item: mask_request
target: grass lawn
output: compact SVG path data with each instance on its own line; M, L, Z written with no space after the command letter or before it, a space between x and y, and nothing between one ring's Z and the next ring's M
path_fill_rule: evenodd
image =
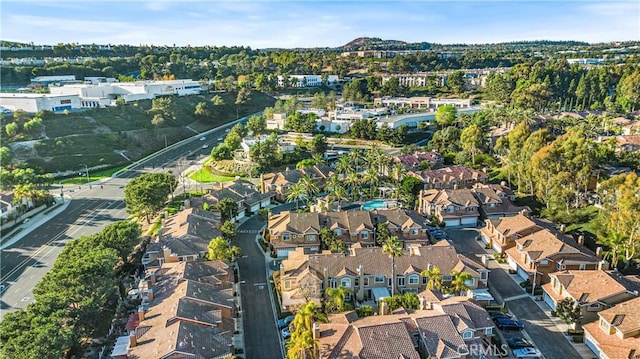
M235 177L227 176L222 176L213 174L205 168L201 168L201 169L189 175L191 176L188 177L198 182L204 183L225 182L231 181L235 180Z
M94 172L89 171L89 177L91 182L111 177L114 173L127 166L119 166L109 169L107 169ZM79 173L83 172L83 176L75 176L70 178L64 179L59 182L66 184L78 184L78 185L87 183L86 175L83 169L78 169ZM54 183L59 181L54 180Z

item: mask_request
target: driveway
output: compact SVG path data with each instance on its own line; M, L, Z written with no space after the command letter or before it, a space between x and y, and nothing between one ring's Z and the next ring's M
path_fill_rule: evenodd
M505 301L510 311L525 325L525 329L545 358L582 358L565 336L545 313L503 267L494 260L490 260L488 267L491 271L489 275L489 288L494 297L500 302ZM482 255L487 254L482 242L476 240L477 236L477 229L445 229L458 253L463 253L470 257L475 257L480 261Z

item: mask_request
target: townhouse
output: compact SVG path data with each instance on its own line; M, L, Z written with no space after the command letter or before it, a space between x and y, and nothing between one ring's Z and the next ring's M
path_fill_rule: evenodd
M189 208L183 210L168 218L164 221L163 225L159 231L158 237L148 245L147 249L141 260L145 268L157 268L166 263L185 261L193 261L204 257L208 250L208 245L212 238L222 235L219 229L220 221L219 217L210 212L194 208Z
M560 238L547 229L542 229L515 240L515 246L506 250L507 261L511 268L524 280L528 280L533 284L538 285L549 282L549 274L561 270L591 270L608 269L608 263L595 256L584 247L570 242L574 240L564 237Z
M233 272L226 263L219 261L199 262L164 263L161 268L150 271L148 277L142 281L140 286L143 298L137 313L132 315L127 323L128 341L119 338L118 342L125 344L116 347L110 356L115 359L134 358L164 358L187 357L218 358L234 354L233 337L236 325L236 313L234 293L232 287L234 281Z
M428 163L430 169L437 169L443 166L444 158L439 152L435 151L423 152L419 152L419 153L396 156L392 157L392 164L400 164L408 171L417 171L424 162ZM389 175L388 173L385 174Z
M470 353L469 347L473 346L479 351L481 347L487 347L493 332L493 323L485 310L464 298L454 297L438 303L427 303L423 301L420 309L412 312L397 310L390 314L357 318L353 312L330 316L330 323L317 325L315 333L319 343L319 358L407 358L466 358Z
M622 135L616 137L617 152L618 151L635 152L640 151L640 135Z
M342 240L349 246L359 243L363 246L372 246L376 244L376 229L378 224L386 222L391 235L397 236L405 248L418 244L425 244L429 243L426 223L423 217L414 212L401 209L390 209L386 210L325 212L300 213L285 211L271 216L268 220L269 241L274 253L278 257L286 257L288 252L302 247L307 254L321 251L322 243L319 235L322 228L326 227L333 231L338 239Z
M309 168L289 170L281 172L263 174L260 178L260 190L262 193L275 192L275 199L282 202L286 201L286 200L290 187L294 184L298 183L302 177L306 175L315 180L320 188L322 188L327 179L335 173L331 167L323 165L315 166Z
M465 284L472 290L480 286L486 286L489 271L478 263L463 255L459 255L451 244L445 240L432 245L424 246L416 245L404 250L401 256L395 257L395 268L392 268L392 261L388 254L383 252L381 247L363 247L359 244L352 245L347 255L325 252L306 255L302 247L288 253L288 257L280 263L280 272L281 304L283 308L291 308L309 301L313 301L319 304L326 289L341 286L349 290L348 299L353 295L357 301L373 300L377 302L382 298L389 297L392 290L396 293L412 292L418 293L426 289L429 277L421 275L423 271L437 267L441 270L443 282L448 285L453 278L450 271L471 273L472 279Z
M598 320L584 325L583 328L585 332L584 342L593 352L597 358L607 359L624 358L637 358L640 353L640 298L637 297L621 303L598 313Z
M616 272L610 272L602 270L567 270L550 274L551 281L543 286L543 300L552 310L556 310L558 303L567 298L571 298L581 310L582 318L579 324L590 322L597 319L597 313L625 301L636 297L640 286L633 282L627 280Z
M262 208L268 207L272 202L272 200L275 196L275 192L268 191L264 192L259 192L251 182L243 180L238 180L231 183L227 183L221 182L215 186L211 192L203 196L202 202L214 207L221 199L230 198L236 202L237 208L237 214L234 218L236 221L256 213ZM197 205L202 204L196 199Z
M515 195L513 191L504 184L476 184L472 190L473 193L479 202L481 215L485 218L492 219L496 219L502 217L514 216L524 212L528 213L532 212L530 208L526 206L518 206L514 205Z
M480 230L480 234L482 242L489 245L495 252L502 254L507 250L515 246L516 240L523 237L543 229L525 214L521 214L511 217L503 217L496 219L489 219L485 220L486 225Z
M469 227L476 227L480 216L480 204L470 189L462 188L464 189L435 189L421 190L418 199L418 212L429 217L433 217L443 224L447 227L454 227L458 226Z
M409 171L406 175L415 177L419 179L423 182L423 190L434 189L447 189L470 188L477 183L488 183L488 177L486 173L479 171L461 165L457 165L439 169L419 171Z

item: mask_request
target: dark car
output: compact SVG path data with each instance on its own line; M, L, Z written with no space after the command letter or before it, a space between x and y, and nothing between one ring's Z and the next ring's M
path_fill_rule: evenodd
M490 315L493 320L495 321L500 318L512 318L512 316L510 314L498 311L489 312Z
M287 339L291 337L291 332L289 327L286 327L281 330L281 334L283 338L283 339Z
M534 348L535 347L533 343L532 342L528 340L523 338L513 337L514 338L509 338L507 341L508 346L512 349L530 348Z
M281 329L288 326L294 319L294 315L291 315L277 321L278 328Z
M497 327L502 330L520 330L524 329L524 326L522 322L515 320L511 318L499 318L495 320L495 322Z

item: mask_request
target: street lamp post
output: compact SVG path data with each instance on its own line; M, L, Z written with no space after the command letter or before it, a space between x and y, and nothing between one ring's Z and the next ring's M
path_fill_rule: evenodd
M80 164L80 165L85 167L85 172L87 180L87 186L88 184L89 188L91 188L90 181L89 173L88 170L88 166L85 164Z

